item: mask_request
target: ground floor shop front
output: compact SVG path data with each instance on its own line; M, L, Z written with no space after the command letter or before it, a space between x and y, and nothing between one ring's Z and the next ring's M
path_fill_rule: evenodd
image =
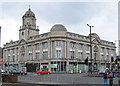
M74 73L78 72L81 73L79 72L91 71L92 64L90 63L87 65L86 66L84 62L72 61L53 61L45 62L47 61L43 62L43 61L41 62L29 62L25 63L13 64L8 65L6 68L7 71L12 69L21 70L25 70L27 72L36 72L40 69L44 69L48 71L55 72L68 72L66 73L74 72L72 73L76 72ZM108 67L108 68L110 67L110 63L94 63L93 66L93 71L99 71L99 69Z

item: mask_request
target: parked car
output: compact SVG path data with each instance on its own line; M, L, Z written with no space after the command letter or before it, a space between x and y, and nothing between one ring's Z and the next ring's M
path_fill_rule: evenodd
M117 69L113 69L112 72L115 73L119 73L119 70Z
M110 71L108 68L103 68L99 70L99 74L104 74L105 72L106 70L108 74Z
M5 70L1 69L1 73L5 73Z
M43 69L41 69L37 71L37 74L50 74L52 73Z
M23 71L16 70L12 70L8 73L13 74L18 74L23 75L27 75L27 73Z

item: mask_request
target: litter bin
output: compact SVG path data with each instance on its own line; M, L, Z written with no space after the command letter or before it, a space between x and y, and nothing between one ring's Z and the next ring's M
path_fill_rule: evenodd
M2 81L5 82L12 83L16 83L18 80L18 75L12 75L6 74L2 74Z

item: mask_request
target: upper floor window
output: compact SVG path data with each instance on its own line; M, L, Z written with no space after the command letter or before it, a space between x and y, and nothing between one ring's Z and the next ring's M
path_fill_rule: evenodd
M109 54L109 48L106 48L106 53Z
M56 46L61 46L61 41L56 41Z
M38 50L40 49L40 44L38 43L39 44L35 44L35 49Z
M101 53L104 53L104 47L101 47Z
M18 48L16 48L16 53L18 53Z
M86 45L86 51L89 51L90 50L90 46L88 45Z
M70 42L70 48L74 49L72 48L74 48L74 43L72 42Z
M40 55L40 52L36 52L36 59L39 59Z
M29 60L33 60L33 56L32 53L29 53Z
M10 56L8 56L8 62L10 62Z
M24 32L22 32L22 37L24 34Z
M114 49L111 49L111 54L114 54Z
M82 52L78 52L78 58L81 59L83 58L83 53Z
M43 59L47 59L48 57L48 51L43 51Z
M8 49L8 54L10 54L10 49Z
M13 53L15 53L15 49L13 47L12 52Z
M83 45L79 43L78 45L78 49L81 50L82 50Z
M104 55L101 55L101 60L104 61L105 60Z
M15 62L15 55L13 55L13 62Z
M44 42L43 44L43 48L48 48L48 42Z
M88 53L86 53L86 58L90 59L90 54Z
M28 50L32 50L32 46L30 45L28 45Z
M70 58L73 59L74 59L74 51L70 51Z
M56 50L56 58L61 58L61 50Z

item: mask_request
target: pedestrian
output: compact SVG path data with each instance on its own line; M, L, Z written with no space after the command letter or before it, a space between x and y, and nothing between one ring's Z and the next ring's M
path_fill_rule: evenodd
M107 71L105 71L104 76L104 85L107 86Z
M113 79L114 75L111 69L109 80L109 86L112 86L113 84Z

